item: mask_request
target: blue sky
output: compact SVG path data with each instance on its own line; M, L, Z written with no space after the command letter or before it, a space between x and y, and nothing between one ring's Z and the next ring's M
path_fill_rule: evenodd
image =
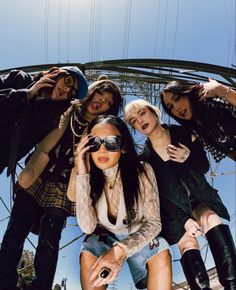
M22 66L48 63L77 62L82 63L94 61L129 58L161 58L205 62L230 67L235 64L235 50L236 46L235 31L235 0L111 0L40 0L36 1L28 0L0 0L0 29L1 33L0 54L0 70ZM230 225L235 236L235 174L220 174L235 171L235 165L229 159L225 159L217 168L218 175L214 179L214 185L218 190L225 204L233 218ZM67 288L71 290L80 290L78 256L80 245L80 240L60 251L58 266L55 282L60 282L67 272L68 278ZM70 218L61 240L61 246L81 234L74 218ZM131 278L126 266L117 280L118 289L126 290L131 289ZM9 206L9 182L4 172L0 177L1 190L0 195ZM174 281L181 281L182 277L179 262L174 262ZM0 221L8 215L4 207L0 203ZM0 240L6 226L6 222L0 222ZM179 259L178 250L173 246L173 259ZM207 268L212 266L212 260L208 255L207 262ZM30 236L36 245L37 240L36 236ZM27 241L25 247L31 249ZM202 238L201 245L206 244Z

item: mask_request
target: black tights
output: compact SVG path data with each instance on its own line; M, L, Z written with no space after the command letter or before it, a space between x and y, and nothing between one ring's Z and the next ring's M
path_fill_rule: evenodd
M60 237L66 217L65 212L61 209L52 209L42 210L31 196L23 191L17 193L16 199L14 203L7 229L4 235L0 251L0 289L2 290L15 289L18 277L17 272L17 267L20 261L25 240L34 224L36 222L40 219L39 236L34 263L35 271L35 277L32 283L31 289L51 290L57 263Z

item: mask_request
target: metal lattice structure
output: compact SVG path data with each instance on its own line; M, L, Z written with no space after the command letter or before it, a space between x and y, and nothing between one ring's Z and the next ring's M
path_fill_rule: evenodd
M215 79L228 86L236 87L236 70L233 68L229 68L221 66L197 62L166 59L125 59L123 60L112 60L83 63L56 63L40 65L36 65L14 68L15 69L20 69L29 73L36 73L40 71L47 70L54 66L61 66L74 65L80 68L85 73L86 77L90 83L97 80L98 76L104 74L109 75L109 78L118 84L125 98L129 96L137 98L143 98L155 105L159 106L159 92L163 85L172 80L181 80L193 83L204 82L208 81L208 77ZM8 73L11 69L0 70L0 74Z
M154 95L156 96L160 86L172 80L182 80L190 82L203 82L208 80L208 76L214 78L224 84L229 86L236 87L236 70L233 68L229 68L221 66L197 62L165 59L129 59L125 60L113 60L93 62L83 63L57 63L41 65L36 65L14 68L15 69L21 69L28 73L32 73L48 69L54 66L61 66L74 65L79 67L86 75L89 82L95 81L100 74L108 74L110 79L117 82L124 94L125 95L129 94L130 95L141 96L148 98ZM0 74L8 73L11 69L0 70Z
M159 99L160 91L165 84L170 81L177 80L187 81L191 83L206 82L208 78L212 78L228 86L236 88L236 70L233 68L229 68L221 66L197 62L166 59L126 59L122 60L113 60L93 62L83 63L58 63L20 67L13 69L19 69L32 74L49 69L54 66L61 67L71 65L79 67L84 72L89 83L95 82L100 75L108 75L111 80L117 83L121 90L126 100L129 98L142 98L161 108ZM81 237L82 235L70 241L65 245L60 248L61 249L69 245ZM216 168L211 170L211 176L213 179L216 175ZM0 70L0 74L7 74L11 69Z

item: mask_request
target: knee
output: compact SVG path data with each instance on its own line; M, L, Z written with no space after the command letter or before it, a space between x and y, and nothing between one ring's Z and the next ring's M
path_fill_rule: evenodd
M147 262L148 271L150 272L157 271L164 271L167 269L171 269L171 256L169 250L165 250L160 253L156 255L151 259Z
M185 252L189 250L196 249L197 249L198 251L199 247L197 240L195 238L189 237L189 239L179 243L178 244L180 251L181 255Z
M217 225L222 224L220 217L213 211L209 209L202 214L200 221L201 219L201 224L203 228L204 232L206 232L213 227Z

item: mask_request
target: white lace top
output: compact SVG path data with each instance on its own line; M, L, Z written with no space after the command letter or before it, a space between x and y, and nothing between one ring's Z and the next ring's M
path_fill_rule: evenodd
M161 229L160 215L159 198L155 175L150 165L146 163L144 166L146 171L147 177L144 173L140 175L140 196L138 204L135 206L136 216L131 232L129 233L126 223L124 223L127 217L122 184L119 171L117 175L117 165L104 171L107 182L100 198L94 209L90 195L91 188L89 182L90 178L90 174L82 175L77 175L76 188L76 214L79 225L82 231L88 234L92 233L98 224L102 225L106 229L115 234L128 234L127 238L120 241L119 244L125 248L128 257L131 256L145 246L160 233ZM111 218L115 220L111 223ZM114 184L115 177L116 179Z

